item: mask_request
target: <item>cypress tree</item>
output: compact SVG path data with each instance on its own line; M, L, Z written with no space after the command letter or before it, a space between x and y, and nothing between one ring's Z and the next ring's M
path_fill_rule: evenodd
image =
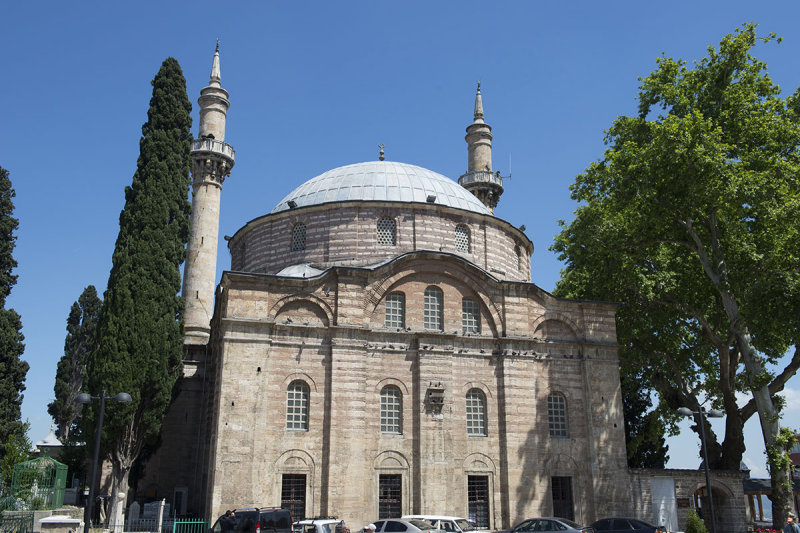
M181 286L180 266L184 259L190 221L188 194L190 180L191 106L187 96L185 80L178 62L173 58L166 58L152 82L153 90L147 121L143 126L137 168L130 186L125 188L125 205L120 217L120 228L113 255L111 272L98 321L94 345L87 364L87 383L89 392L96 397L104 390L110 396L123 392L129 393L133 401L129 403L107 402L101 444L103 455L111 460L113 470L113 499L120 491L127 492L129 470L145 444L156 440L177 381L182 371L183 301L179 294ZM99 404L93 401L85 428L92 428L85 436L93 436ZM111 516L119 503L112 499Z
M93 284L84 289L77 302L73 302L67 321L67 332L63 354L58 364L54 387L55 400L48 405L48 412L55 422L57 427L56 434L62 442L66 443L80 436L79 426L75 424L82 406L74 403L77 394L81 392L86 372L86 361L93 339L99 311L102 303Z
M24 349L21 318L13 309L6 309L6 301L18 277L11 272L18 265L12 256L15 245L16 237L14 233L18 226L18 220L12 216L14 209L12 199L15 195L7 170L0 166L0 460L5 457L7 444L11 442L13 437L25 436L26 427L21 420L21 405L25 388L25 380L29 365L21 359Z

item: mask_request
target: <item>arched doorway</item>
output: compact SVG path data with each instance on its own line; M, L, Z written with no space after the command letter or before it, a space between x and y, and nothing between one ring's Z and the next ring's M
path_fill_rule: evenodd
M712 492L714 512L717 533L721 533L727 531L731 531L734 524L731 518L733 510L732 507L732 493L728 487L712 482ZM710 508L708 497L707 487L703 484L698 486L695 490L692 496L694 507L697 513L703 520L708 531L712 531Z

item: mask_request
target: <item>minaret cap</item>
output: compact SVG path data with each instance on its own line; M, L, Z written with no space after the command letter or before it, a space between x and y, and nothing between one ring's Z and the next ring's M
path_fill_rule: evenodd
M474 123L484 123L484 116L480 86L480 81L478 81L477 86L477 90L475 99L474 114Z
M216 50L213 59L211 73L210 77L209 86L215 87L219 87L221 86L220 82L221 78L220 70L219 49L219 39L217 39Z

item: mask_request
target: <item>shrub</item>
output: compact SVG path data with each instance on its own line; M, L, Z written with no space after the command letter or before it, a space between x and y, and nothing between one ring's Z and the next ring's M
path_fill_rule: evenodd
M694 509L690 509L688 513L686 525L685 529L685 533L707 533L706 527L703 521L697 514Z

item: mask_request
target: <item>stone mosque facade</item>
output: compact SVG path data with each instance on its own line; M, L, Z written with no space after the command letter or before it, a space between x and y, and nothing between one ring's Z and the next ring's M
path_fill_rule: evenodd
M302 183L266 214L248 222L227 240L232 265L215 288L220 196L236 154L225 138L228 93L222 88L218 49L208 86L201 91L199 134L193 145L193 212L183 291L186 300L184 374L179 395L166 420L161 448L147 464L136 497L167 497L177 513L217 518L225 509L248 506L281 506L291 509L294 517L337 516L357 528L380 518L415 513L458 515L472 519L483 529L501 529L530 516L563 516L585 523L604 516L631 513L631 480L627 465L613 304L556 298L530 281L533 244L523 231L499 217L503 180L492 168L492 130L484 119L480 85L467 135L468 169L457 181L418 166L381 159L336 168Z

